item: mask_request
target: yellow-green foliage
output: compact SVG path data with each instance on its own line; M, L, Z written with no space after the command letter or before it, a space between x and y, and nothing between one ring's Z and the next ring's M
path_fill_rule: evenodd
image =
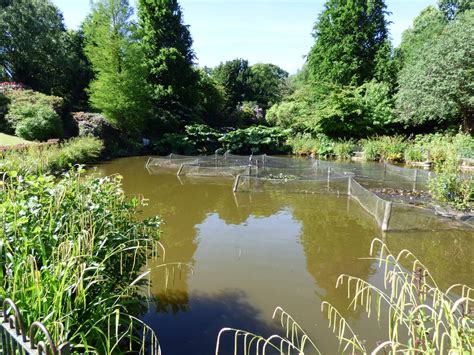
M104 147L103 142L97 138L89 137L73 138L59 145L40 145L34 144L28 145L25 149L16 151L16 150L7 151L0 154L0 172L15 171L21 174L25 173L52 172L60 171L76 164L83 164L97 159L100 155Z

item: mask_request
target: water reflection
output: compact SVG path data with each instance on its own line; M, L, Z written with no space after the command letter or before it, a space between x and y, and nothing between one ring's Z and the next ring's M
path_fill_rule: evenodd
M156 297L144 319L157 331L165 354L208 354L213 353L218 330L225 326L241 328L265 335L275 331L275 323L270 320L274 307L281 306L292 314L311 335L324 353L334 353L337 348L336 339L327 328L327 320L320 310L320 301L325 300L336 306L349 320L359 334L371 344L386 337L375 325L377 321L369 321L359 312L347 311L346 289L335 289L336 278L343 272L379 283L381 275L373 262L359 259L367 256L371 239L382 236L375 222L357 204L343 196L290 194L279 191L263 193L232 193L232 178L177 178L173 172L156 176L150 176L144 167L146 158L131 158L118 160L99 166L99 172L107 175L118 173L124 176L124 190L130 194L143 194L150 200L144 215L160 215L164 218L163 235L167 262L183 262L191 268L181 268L179 272L158 268L153 270L151 292ZM394 252L408 247L432 269L432 273L445 283L463 282L472 285L472 235L465 232L450 231L441 233L395 233L384 235L385 239ZM461 268L451 260L464 260ZM162 261L152 261L150 266L158 266Z

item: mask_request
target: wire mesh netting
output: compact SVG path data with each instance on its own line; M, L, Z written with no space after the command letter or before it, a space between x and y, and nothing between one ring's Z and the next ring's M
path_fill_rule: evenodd
M148 160L146 167L151 174L156 174L163 170L175 169L179 178L204 178L208 177L234 178L233 192L261 192L282 191L287 193L348 195L373 217L383 231L418 230L440 230L452 228L474 229L474 217L462 221L438 216L433 209L418 207L426 201L426 192L432 173L417 169L409 169L389 164L378 164L372 163L362 164L322 161L311 158L294 158L260 155L240 156L227 153L223 155L195 156L187 156L174 154L164 157L155 157ZM409 190L410 194L405 199L384 194L385 190L391 190L396 195L400 190L403 196Z
M377 222L379 226L386 230L388 229L388 225L390 213L391 205L392 203L381 198L369 190L365 188L352 178L349 181L349 195L353 198L370 214L374 217Z
M323 193L325 194L332 193L340 195L347 195L348 184L347 182L348 178L343 177L328 179L289 179L284 177L280 178L266 178L254 176L242 175L236 179L234 187L234 192L258 192L281 191L289 193L297 193L312 194Z

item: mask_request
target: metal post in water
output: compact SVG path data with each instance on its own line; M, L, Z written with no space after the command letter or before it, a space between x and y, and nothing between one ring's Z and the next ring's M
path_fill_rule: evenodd
M183 167L187 164L182 164L180 167L180 168L177 173L178 178L181 174L183 172L181 171L185 168Z
M348 195L351 196L352 194L352 177L349 177L348 182Z
M386 204L383 221L382 226L382 231L384 232L389 230L389 225L391 214L393 202L387 202Z
M239 182L240 182L241 175L240 174L238 175L237 176L234 183L233 190L234 193L237 192Z

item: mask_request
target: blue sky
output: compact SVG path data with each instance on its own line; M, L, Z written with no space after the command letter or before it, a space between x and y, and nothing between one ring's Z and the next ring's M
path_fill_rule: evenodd
M319 12L323 9L324 0L181 0L185 22L190 25L199 65L213 67L223 61L230 60L238 57L248 59L251 64L261 62L277 64L291 73L295 73L304 63L304 55L308 53L314 41L310 34ZM395 45L399 44L402 32L411 25L413 19L427 6L436 4L436 0L386 0L388 10L393 12L389 20L393 22L390 27L392 41ZM77 28L89 12L90 0L52 0L63 12L66 24L70 28ZM134 5L137 0L129 0Z

